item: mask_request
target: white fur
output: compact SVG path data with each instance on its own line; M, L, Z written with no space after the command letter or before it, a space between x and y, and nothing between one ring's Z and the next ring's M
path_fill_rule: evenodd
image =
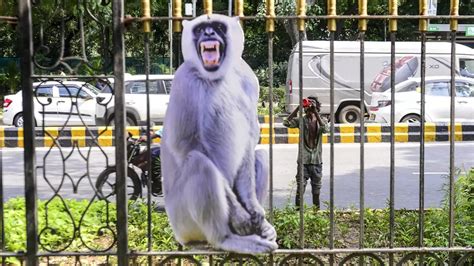
M184 62L175 73L168 109L165 117L161 158L166 210L177 240L184 245L194 242L205 241L220 249L244 253L253 253L268 252L277 248L275 230L265 219L263 209L261 205L267 188L268 164L264 150L254 151L259 139L259 129L256 109L259 88L257 78L251 69L241 58L243 47L243 33L237 18L232 18L220 15L205 15L184 23L182 42ZM203 68L195 48L192 33L193 26L208 19L224 22L228 28L226 57L216 72L208 72Z

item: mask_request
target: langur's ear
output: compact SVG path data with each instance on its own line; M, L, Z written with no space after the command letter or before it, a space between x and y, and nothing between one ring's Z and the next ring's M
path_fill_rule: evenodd
M191 21L186 20L182 20L182 23L183 27L187 27L190 22Z
M235 21L233 22L240 23L240 17L239 16L235 16L231 18Z

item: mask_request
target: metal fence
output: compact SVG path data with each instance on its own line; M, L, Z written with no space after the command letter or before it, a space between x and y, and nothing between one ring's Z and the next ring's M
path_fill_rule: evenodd
M329 229L327 248L311 249L306 246L304 208L299 209L299 249L286 250L282 249L270 254L259 256L230 254L212 250L152 250L152 210L151 192L147 191L147 250L133 250L129 247L127 187L126 180L127 173L126 118L124 81L126 48L124 44L125 23L142 23L144 28L145 73L150 73L149 47L151 24L171 21L179 44L180 24L183 19L181 12L181 1L173 0L173 17L150 17L149 1L143 0L143 17L125 18L124 0L101 1L103 8L111 10L113 14L110 26L112 37L108 43L103 43L104 54L112 55L111 60L104 59L100 67L96 68L89 64L86 39L84 35L83 21L87 19L102 23L89 6L89 1L77 1L78 23L81 34L78 56L66 57L60 52L56 59L42 63L47 48L42 40L33 40L33 30L43 31L42 25L35 25L31 15L46 1L21 0L18 5L19 11L18 23L21 57L21 82L23 101L24 166L27 238L26 252L5 250L5 242L3 237L1 255L4 263L6 258L17 258L29 265L37 265L41 260L52 264L55 257L69 257L72 264L90 264L84 258L97 257L106 258L106 263L125 265L133 263L158 263L162 265L185 264L223 264L230 263L249 264L298 264L341 265L364 264L384 265L427 264L472 265L474 252L471 246L455 247L455 219L454 184L456 175L455 164L455 138L450 138L449 207L448 246L428 247L424 241L425 215L424 198L425 176L425 128L420 126L419 193L418 225L412 225L418 228L417 245L413 247L395 247L395 174L396 170L395 159L395 103L391 108L389 227L389 245L381 248L367 248L365 236L365 198L364 141L360 142L360 173L359 236L357 248L336 248L337 237L335 233L334 170L337 165L334 159L334 136L329 137L330 157L329 166L330 170ZM50 138L50 147L42 161L37 161L36 157L34 101L38 101L38 94L33 85L32 80L41 80L41 85L53 80L63 87L65 78L94 82L98 79L114 78L115 124L115 158L111 159L104 153L107 166L116 164L116 200L107 201L94 184L97 177L86 170L79 180L73 181L64 167L61 174L63 181L58 185L50 184L53 193L46 202L43 210L39 212L37 193L37 179L42 178L48 182L47 155L55 149L62 155L62 163L67 161L71 153L78 153L87 162L94 160L90 153L91 148L101 149L98 139L88 142L89 152L83 153L78 149L62 150L59 136L50 135L43 125L41 131ZM446 19L450 21L451 37L451 94L450 135L455 136L455 48L458 19L472 19L474 16L458 16L459 1L451 0L451 15L428 16L427 0L420 1L420 16L397 15L397 0L390 0L389 14L374 16L367 14L367 0L359 0L359 14L347 15L336 15L336 0L328 0L327 15L305 16L305 1L298 1L296 16L276 16L274 0L266 0L266 16L244 16L243 11L243 0L235 1L235 15L244 20L259 20L266 23L268 46L268 68L273 69L273 49L275 20L297 20L300 39L299 52L299 72L302 73L302 43L306 21L317 20L327 21L330 46L330 72L331 102L330 118L334 121L334 44L337 19L356 19L359 23L360 61L360 84L364 86L364 43L368 20L378 21L389 20L391 51L391 88L395 87L395 52L397 36L397 20L419 20L419 30L421 46L421 125L425 120L425 68L428 19ZM48 205L58 200L71 220L71 241L52 248L41 241L46 234L53 235L59 233L48 223L56 218L48 214ZM86 210L79 214L74 213L62 194L61 184L68 178L77 186L86 186L93 192ZM103 202L103 218L96 221L100 224L98 234L107 236L107 243L96 247L93 240L82 239L83 222L88 210L95 202ZM79 77L69 63L72 59L77 66L88 66L96 74ZM70 243L77 238L87 248L83 251L69 251ZM269 221L273 221L273 182L270 178ZM270 175L273 178L273 144L269 143ZM205 14L212 14L212 1L206 0L204 4ZM273 73L269 71L269 98L272 99ZM147 105L147 129L151 129L149 99ZM102 72L113 61L113 75ZM59 32L64 33L67 16L63 16ZM364 90L360 90L361 105L359 110L364 110ZM66 71L66 75L44 74L57 72L58 67ZM360 139L364 140L364 123L362 119L360 129ZM15 17L0 17L0 21L17 21ZM65 2L60 1L58 8L67 13ZM300 92L303 88L303 76L299 75ZM40 214L45 223L40 226L38 222ZM58 36L58 42L64 41L65 35ZM270 116L273 116L272 101L270 100ZM42 103L43 112L50 103ZM73 215L79 215L80 219L76 222ZM78 95L69 95L77 101ZM269 128L274 128L271 118ZM390 96L395 99L395 90ZM334 133L334 122L330 130ZM300 124L300 135L304 131ZM300 103L304 96L300 93ZM270 129L270 141L273 133ZM300 150L303 144L301 136Z

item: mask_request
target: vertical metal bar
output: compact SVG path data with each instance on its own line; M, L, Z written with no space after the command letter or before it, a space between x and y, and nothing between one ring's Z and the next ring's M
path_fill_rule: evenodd
M420 72L421 80L421 112L420 135L420 159L419 170L420 174L419 179L419 238L418 242L419 247L424 247L424 201L425 177L424 173L425 167L425 111L425 106L426 64L426 34L428 26L427 25L427 19L421 18L419 24L419 29L421 33L421 74ZM420 0L420 15L426 16L428 14L427 7L427 0ZM423 264L423 255L420 255L420 263Z
M455 171L455 95L455 85L456 63L456 38L458 26L458 22L457 19L451 19L450 23L451 35L451 87L450 126L450 163L449 186L449 236L448 245L450 248L454 246L455 220L455 215L454 211L455 205L455 189L454 185ZM459 16L459 0L451 0L450 15L455 16ZM453 253L449 253L449 265L453 265L454 262Z
M147 168L148 175L147 182L147 250L150 251L152 250L152 223L151 190L152 165L151 150L151 137L150 133L151 129L150 120L150 101L149 92L150 94L149 85L150 64L149 55L149 44L151 28L151 24L150 20L143 21L144 43L144 53L146 84L145 82L146 94L146 115L147 123L146 127L147 141L147 152L148 150L147 159L148 163ZM142 0L142 16L145 18L149 18L151 15L150 0ZM152 265L152 256L147 256L148 265Z
M1 234L0 238L1 238L0 248L3 253L5 250L5 236L4 215L4 200L3 179L3 158L2 149L0 149L0 226ZM2 265L5 265L5 257L2 257Z
M364 46L365 32L360 32L360 115L361 119L360 124L360 185L359 183L360 189L359 197L360 207L360 215L359 219L360 225L359 248L364 248L365 225L364 218L365 203L364 196L365 192L364 188L365 184L365 177L364 173L365 167L364 153L365 133L365 124L364 120L365 112L365 93L364 70L364 52L365 48ZM359 258L363 259L363 255Z
M127 164L126 157L127 152L126 147L125 118L126 118L125 107L124 75L125 71L124 34L124 27L123 23L124 13L124 0L113 0L113 36L114 68L115 114L115 131L116 155L117 203L117 247L118 265L128 265L128 232L127 228L128 222L128 210L126 190Z
M211 15L213 11L213 5L212 0L205 0L203 1L204 7L204 13L207 15Z
M330 233L329 248L334 250L335 217L334 214L334 140L334 132L335 128L334 125L335 121L334 98L334 46L335 32L331 31L330 34L330 121L331 119L330 128L330 200L329 204L330 210ZM330 265L334 265L334 256L332 253L330 256Z
M299 191L299 199L300 207L299 205L300 219L299 237L300 239L300 248L304 248L304 179L303 175L304 171L303 158L303 150L304 148L303 144L304 136L303 132L304 128L303 111L302 105L303 97L303 66L302 60L303 54L302 47L302 43L304 32L299 31L299 56L298 60L299 64L299 122L299 156L298 160L299 174L299 180L300 184L297 188Z
M391 49L391 66L390 79L391 97L390 118L390 189L389 204L390 208L389 229L389 248L394 248L395 208L395 101L396 103L395 94L395 89L396 71L395 63L396 43L397 21L396 19L390 19L389 22L390 35ZM398 16L398 0L389 0L389 14L393 16ZM394 257L393 253L389 253L389 265L394 265Z
M330 199L329 203L330 211L329 215L330 219L329 246L330 249L334 249L335 220L334 211L334 145L335 115L334 104L335 100L334 89L335 84L334 75L334 48L335 32L337 28L336 21L335 19L328 19L328 25L330 44L330 122L330 134L329 138L330 144ZM337 16L336 7L336 0L328 0L328 15L333 16ZM332 265L334 264L334 254L331 254L329 260L329 264Z
M269 173L270 177L269 184L269 202L270 216L269 214L270 223L274 224L273 223L274 218L273 211L274 206L273 205L273 114L273 78L274 80L273 73L273 32L268 32L268 51L269 73L269 101L270 99L269 114L270 118L269 123L269 137L270 141L269 150L269 162L270 160L269 169ZM270 264L273 265L273 254L270 254Z
M269 149L269 158L270 162L269 169L270 180L269 185L269 196L270 222L273 223L273 160L273 83L274 79L273 68L273 46L274 34L273 36L274 28L274 20L271 18L275 17L275 13L274 0L266 0L267 6L267 16L272 17L267 20L267 28L266 28L268 36L268 63L269 73L268 71L269 79L269 100L270 104L269 109L269 117L270 115L269 128L270 126L269 133L270 142Z
M390 210L389 227L390 225L389 234L389 247L394 248L395 207L395 121L395 82L396 70L395 62L396 58L395 56L396 44L396 32L390 31L391 51L391 92L390 122L390 183L390 196L389 202ZM389 258L389 265L394 265L394 260L393 253L390 253Z
M168 22L169 36L169 42L170 56L169 54L170 62L170 73L173 74L173 34L172 28L173 24L172 20L169 20ZM170 17L172 17L172 4L171 0L169 0L168 7L169 5L168 12L169 10L168 15Z
M178 33L176 32L181 32L182 28L181 21L180 19L182 18L182 1L180 0L173 0L173 32Z
M303 19L298 19L299 41L299 107L300 105L299 112L299 162L298 166L300 175L298 176L300 183L299 189L300 205L300 226L299 230L300 244L300 248L304 248L304 187L304 166L303 162L304 138L304 124L302 103L303 99L303 40L305 32L305 24ZM305 0L297 0L297 16L305 16Z
M151 143L151 137L150 133L151 129L150 117L151 119L150 110L150 82L149 77L150 71L149 48L149 42L150 38L149 33L145 32L144 35L145 39L144 47L145 63L145 67L146 85L145 83L146 91L146 113L147 125L146 123L147 144L146 142L148 152L147 157L148 164L147 167L148 176L147 181L147 247L148 251L152 251L152 210L151 203L152 205L151 195L152 185L151 180L153 173L152 168ZM151 256L148 256L148 262L151 266Z
M151 31L151 21L147 19L149 19L151 17L150 0L141 0L142 13L142 17L147 20L144 20L143 23L143 32L148 33Z
M234 0L234 15L239 17L243 17L244 15L244 1L242 0Z
M359 221L360 225L359 244L359 248L364 249L365 228L364 216L365 208L365 201L364 197L365 193L365 160L364 155L365 133L365 82L364 78L365 72L365 32L367 28L367 19L359 19L360 45L360 186L359 200L360 204L360 217ZM367 14L367 0L359 0L359 14L363 16ZM362 265L364 264L364 256L360 256L359 264Z
M454 232L455 228L454 224L454 218L455 190L454 186L455 168L455 100L456 90L455 86L456 52L456 31L451 31L451 79L450 90L451 88L450 97L451 95L450 108L450 161L449 184L449 237L448 246L453 248L454 242ZM449 265L452 265L452 254L451 252L449 255Z
M27 265L37 265L38 261L36 256L38 251L38 244L37 237L38 233L37 208L36 174L35 167L36 165L35 154L34 103L34 96L31 78L33 71L32 59L33 51L32 22L31 5L31 1L27 0L23 0L18 2L19 12L19 29L21 58L20 62L22 95L23 103L22 103L24 122L24 163L25 187L27 243Z
M182 7L182 1L180 0L173 0L173 7L174 5L173 12L173 33L177 33L176 38L176 49L175 47L176 55L177 66L179 66L181 62L181 54L180 49L181 47L180 36L179 34L182 30L181 20L182 16L182 10L181 5Z
M274 0L266 0L266 13L267 17L266 24L266 29L268 36L268 49L269 89L269 114L270 118L269 123L269 137L270 141L269 150L269 161L270 159L269 170L270 179L269 186L269 206L270 212L269 219L272 224L274 219L273 208L273 168L273 114L273 83L274 79L273 68L273 55L274 25L275 9ZM273 254L270 254L269 261L270 265L274 265L274 259Z

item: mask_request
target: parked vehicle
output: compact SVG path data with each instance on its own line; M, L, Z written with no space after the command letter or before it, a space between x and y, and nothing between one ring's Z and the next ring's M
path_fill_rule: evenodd
M148 150L144 149L142 144L145 142L138 138L134 138L130 132L127 141L127 158L128 163L127 176L127 191L128 199L132 200L136 200L137 198L142 196L142 188L145 188L148 184L148 178L151 178L151 185L152 187L151 192L153 196L162 196L162 188L160 163L155 167L160 169L153 169L151 176L148 172L148 162L149 154ZM104 170L98 177L96 181L96 187L100 199L109 200L111 197L116 195L116 165L111 165ZM137 172L138 168L141 172L140 178ZM154 149L159 149L159 147L154 147ZM159 162L159 155L157 159Z
M425 85L425 122L449 122L451 101L450 92L450 77L427 77ZM395 88L395 122L417 122L421 121L421 80L417 78L415 79L410 79L399 84ZM456 93L455 102L455 122L474 122L474 78L456 77L455 82ZM372 95L372 101L370 107L371 113L369 121L375 122L390 123L391 99L391 90L389 89L383 92L374 92Z
M146 83L146 75L125 75L125 92L126 114L126 124L132 126L142 125L146 123L147 118L146 114L147 106ZM168 104L173 75L149 75L150 109L151 121L159 123L163 121ZM113 94L113 80L110 85L105 86L97 98L97 114L96 118L97 124L102 125L108 124L113 126L114 122L114 110L115 104Z
M66 125L70 126L79 125L95 125L96 98L99 93L98 89L88 83L79 81L47 81L43 82L37 82L33 83L34 95L34 118L37 126L61 126ZM5 96L3 104L3 123L6 125L13 125L17 127L23 127L24 122L22 100L22 91L20 90L15 94Z
M356 123L361 120L360 113L360 42L336 41L334 45L334 106L336 122L345 123ZM302 61L303 67L303 98L312 95L318 96L322 104L321 113L326 115L330 113L330 41L304 41L302 45L303 55ZM364 89L366 113L373 92L382 92L390 88L391 56L391 42L365 42ZM420 42L396 42L396 76L395 85L412 77L419 77L421 62L420 56L421 48ZM426 76L450 76L451 44L446 42L427 42L426 47ZM291 113L299 103L299 48L297 44L289 57L286 90L286 111ZM464 45L456 44L456 75L460 75L460 63L464 63L470 72L474 72L474 50Z

